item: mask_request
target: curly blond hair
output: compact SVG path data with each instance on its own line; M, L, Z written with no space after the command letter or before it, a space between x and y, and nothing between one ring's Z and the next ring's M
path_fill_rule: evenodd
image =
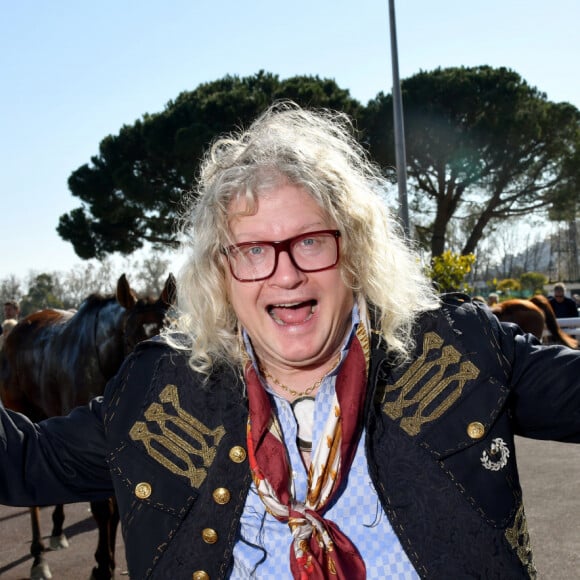
M293 103L283 102L271 106L246 130L216 140L203 160L197 191L192 192L190 209L183 214L181 224L187 258L178 278L178 302L181 313L177 326L190 340L192 368L207 375L217 361L238 365L245 356L239 338L238 320L227 298L225 265L221 255L223 247L233 242L228 227L228 209L232 199L245 198L249 213L254 211L261 194L286 183L301 187L309 193L341 231L341 273L357 298L372 306L378 317L379 330L392 353L403 358L412 345L411 330L418 313L436 308L440 301L428 278L424 275L418 254L413 250L386 204L384 197L387 183L380 170L371 162L354 136L352 124L346 115L328 110L306 111ZM169 336L168 340L176 346L182 344Z

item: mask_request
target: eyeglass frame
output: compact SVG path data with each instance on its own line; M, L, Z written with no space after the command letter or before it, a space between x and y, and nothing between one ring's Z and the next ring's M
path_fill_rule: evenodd
M341 238L341 231L334 229L326 229L324 230L318 230L301 234L279 241L251 241L234 244L222 248L222 252L227 258L230 271L234 279L242 283L263 281L273 276L276 271L278 264L278 258L280 253L285 251L288 255L291 262L295 268L304 273L311 273L324 271L335 267L338 263L340 259L340 249L339 238ZM310 269L304 269L297 264L291 251L292 243L298 241L302 238L306 239L311 236L321 234L333 234L336 247L336 260L331 264L322 268ZM272 270L269 275L256 278L247 279L239 278L235 273L230 258L230 253L235 249L254 245L266 245L274 248L274 262Z

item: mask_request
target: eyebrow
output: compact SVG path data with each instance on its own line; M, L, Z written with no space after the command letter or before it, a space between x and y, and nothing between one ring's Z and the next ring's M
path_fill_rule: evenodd
M269 239L265 239L262 234L255 235L251 233L251 237L245 232L238 234L243 238L249 236L245 239L234 240L233 245L240 243L257 242L274 242L281 241L320 230L333 229L339 229L325 225L325 223L321 221L301 226L294 235L284 237L278 236L275 240L268 236Z

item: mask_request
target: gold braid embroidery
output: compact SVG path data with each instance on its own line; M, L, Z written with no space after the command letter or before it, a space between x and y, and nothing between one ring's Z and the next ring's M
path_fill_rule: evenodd
M137 421L130 430L129 435L133 440L142 442L149 456L173 473L188 478L192 486L199 487L207 475L207 470L213 462L217 452L217 448L225 432L223 424L212 430L181 408L176 385L168 384L159 395L159 403L152 403L146 410L144 414L146 421ZM148 423L156 423L160 432L153 432L149 430ZM194 457L200 457L202 466L198 467L194 463ZM173 407L173 413L168 412L167 406ZM178 432L188 436L188 441ZM207 440L212 440L213 445L209 445Z
M529 534L523 504L520 504L515 516L513 526L506 529L505 536L512 549L516 552L518 557L526 569L531 579L536 578L537 572L534 566Z
M469 361L460 362L462 354L451 345L443 346L444 340L434 332L427 332L424 337L422 353L395 384L387 387L383 399L383 410L392 420L400 420L400 427L410 435L417 435L424 424L428 423L442 416L461 395L467 381L475 379L479 374L479 369ZM432 351L439 351L439 357L427 363L427 355ZM459 370L453 374L448 374L448 369L459 362ZM396 393L396 400L387 400L390 393ZM429 378L421 385L425 377Z

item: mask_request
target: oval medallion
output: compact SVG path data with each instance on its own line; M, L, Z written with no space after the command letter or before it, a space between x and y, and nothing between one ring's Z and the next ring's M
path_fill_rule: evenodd
M311 451L312 449L314 414L315 401L313 397L304 396L294 400L291 405L294 414L298 424L298 435L297 439L298 445L301 451Z

